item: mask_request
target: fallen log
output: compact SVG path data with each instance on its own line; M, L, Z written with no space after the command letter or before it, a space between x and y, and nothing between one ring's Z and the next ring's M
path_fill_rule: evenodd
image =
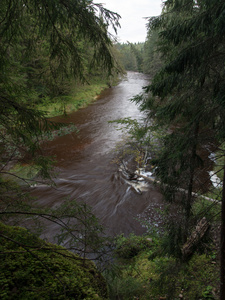
M137 180L138 178L142 178L149 182L153 183L160 184L160 181L159 181L154 178L143 175L137 172L133 172L127 168L125 163L123 162L121 170L122 172L125 171L124 175L127 179L128 180L132 181L133 180ZM206 196L198 194L199 193L192 192L192 196L196 197L197 198L201 198L217 204L221 204L221 201L216 200L212 198L210 198ZM182 188L177 188L177 191L179 191L183 193L188 193L188 191Z
M210 198L206 196L198 194L199 193L192 192L192 196L197 197L195 198L200 198L213 202L217 204L221 204L221 201L216 200L212 198ZM144 179L149 182L154 183L160 184L160 181L158 181L153 178L145 176L141 174L136 173L137 177L143 178ZM184 193L188 193L188 191L182 188L177 188L177 191L184 192Z
M195 230L193 231L191 235L183 246L181 250L182 252L183 258L186 258L192 254L195 247L201 240L205 235L210 226L208 222L204 216L197 224Z

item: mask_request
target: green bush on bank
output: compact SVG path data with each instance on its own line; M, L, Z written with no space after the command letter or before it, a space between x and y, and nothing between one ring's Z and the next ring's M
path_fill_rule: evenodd
M47 243L28 232L27 230L20 227L13 227L4 225L0 222L0 251L1 255L0 266L0 298L4 300L13 299L39 299L87 299L91 300L98 299L108 299L106 284L104 279L101 274L97 271L94 264L90 261L85 261L76 255L59 246Z
M145 236L137 236L133 234L130 234L128 239L122 235L120 235L117 239L117 246L114 252L117 257L121 259L130 259L138 255L139 253L151 248L152 244L152 239L147 240Z
M115 252L116 254L116 262L117 267L120 271L115 277L112 273L107 274L106 278L109 285L110 299L119 299L128 300L132 299L147 300L156 300L160 299L173 300L184 299L188 300L199 299L218 299L219 283L219 266L218 261L213 251L206 254L195 253L187 263L162 254L163 253L159 239L153 238L151 243L149 237L131 235L127 238L123 237L119 238Z

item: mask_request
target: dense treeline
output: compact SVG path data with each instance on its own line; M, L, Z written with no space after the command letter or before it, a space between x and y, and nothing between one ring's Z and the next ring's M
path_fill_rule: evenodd
M118 43L115 45L119 52L120 61L126 71L133 71L142 72L147 74L154 75L161 65L160 55L156 48L156 44L158 37L157 31L149 31L146 39L145 43L124 43L122 44Z
M130 71L134 71L143 72L143 61L144 47L144 43L125 43L121 44L119 43L115 45L119 52L120 58L120 60L125 70Z
M31 3L22 1L8 3L2 2L1 19L1 66L2 70L1 75L2 88L4 83L10 82L12 86L21 86L29 90L32 99L40 99L47 95L52 96L60 95L68 93L71 78L74 76L81 81L89 80L92 76L101 75L107 77L112 71L114 64L113 53L112 49L113 45L107 33L107 25L110 21L117 23L119 16L111 13L100 6L84 3L77 1L74 3L63 4L59 1L58 5L51 3L48 4L40 2ZM98 17L94 14L96 9L100 9L102 16ZM71 22L65 22L66 18Z
M140 50L137 46L127 44L122 47L126 50L126 66L134 70L151 74L152 82L145 88L144 94L136 96L136 101L148 115L148 124L151 123L146 132L146 141L150 139L149 152L152 146L152 157L151 164L156 166L155 173L168 206L168 215L163 242L163 252L184 261L190 259L190 253L201 252L206 246L214 248L216 244L211 245L200 239L190 241L193 231L202 224L207 228L207 224L212 223L213 242L221 235L220 242L221 251L217 252L217 258L221 258L220 265L221 270L220 287L220 299L225 299L225 195L224 134L225 130L224 125L225 112L224 107L225 76L224 72L225 34L224 1L190 0L168 0L164 2L162 12L160 16L149 19L147 36L146 41ZM156 152L151 142L151 131L155 131L157 127L160 132L156 136L160 146ZM176 216L175 220L169 217L175 208ZM210 182L217 175L217 186ZM137 68L137 60L141 57L141 68ZM215 231L221 223L221 234ZM201 236L202 232L196 232L197 236ZM218 221L218 214L223 216ZM174 298L172 292L168 297ZM152 136L153 143L157 140ZM129 53L133 53L132 57Z
M145 65L147 72L154 75L151 84L144 89L146 93L141 96L136 97L137 102L141 105L143 110L147 112L150 119L155 121L157 127L165 129L163 136L160 140L161 150L156 153L152 163L157 166L156 175L161 184L161 188L168 203L176 205L177 215L176 220L169 220L167 229L168 234L164 248L168 254L185 258L184 246L199 221L209 213L210 209L216 205L212 200L202 204L198 195L206 194L211 191L210 197L221 202L222 208L221 250L219 254L221 258L221 294L220 299L225 299L225 228L224 141L224 122L225 112L224 108L225 74L224 62L225 44L225 20L224 16L225 8L225 1L203 0L196 1L184 0L166 0L164 4L162 14L158 17L149 19L147 40L145 44ZM220 176L220 183L215 190L209 187L210 177L216 174ZM209 165L211 152L214 156L213 162L214 166L213 173ZM212 222L213 218L212 214L207 220ZM198 203L198 214L196 214L196 207ZM197 248L196 244L191 246Z

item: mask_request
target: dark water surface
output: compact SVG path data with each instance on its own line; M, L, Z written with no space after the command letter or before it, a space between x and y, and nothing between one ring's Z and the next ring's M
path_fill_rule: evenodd
M56 188L52 188L48 186L38 186L34 188L33 193L37 198L38 203L44 206L53 207L57 206L64 201L65 197L69 197L73 199L82 200L92 207L95 214L101 221L106 228L106 233L112 235L123 233L126 235L132 232L139 234L143 233L145 229L136 218L141 217L150 218L152 223L156 223L160 222L154 208L160 209L161 205L162 197L153 185L149 185L148 190L144 192L140 195L122 178L117 166L111 162L115 156L115 148L117 144L122 138L122 133L115 129L114 124L108 123L108 121L126 117L141 118L142 116L135 104L129 101L130 98L141 92L143 86L148 85L148 78L143 74L132 72L128 72L127 79L122 80L118 86L107 89L99 96L97 101L85 108L71 114L66 119L58 118L54 118L55 121L68 122L74 123L79 128L79 133L74 133L59 137L45 144L43 151L48 154L56 156L57 162L57 167L58 175L55 180L56 184ZM52 236L56 229L53 224L47 228L46 236Z

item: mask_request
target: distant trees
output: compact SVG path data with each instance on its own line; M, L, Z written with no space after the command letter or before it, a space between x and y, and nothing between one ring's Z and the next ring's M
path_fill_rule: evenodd
M160 53L157 48L158 37L158 33L157 30L152 30L151 27L148 31L146 41L144 45L143 65L143 72L152 76L154 76L157 72L161 66L162 62Z
M121 43L116 44L116 48L118 49L120 56L120 60L125 70L130 71L134 71L143 72L143 65L144 43L132 43L126 42L128 43L119 44Z
M149 55L148 61L151 70L152 59L160 59L161 67L155 66L157 71L152 83L144 90L151 95L137 98L143 108L149 113L149 117L155 119L159 126L166 128L167 134L162 141L163 147L155 162L157 168L156 173L161 182L163 190L167 200L179 203L182 217L179 221L179 226L173 226L171 232L174 239L170 243L178 246L178 251L189 235L196 221L192 218L193 214L193 206L196 200L196 192L204 193L206 182L201 182L202 169L207 170L208 155L213 151L220 151L220 161L224 154L225 129L224 125L225 111L224 101L225 89L225 30L225 20L224 16L225 8L225 1L205 0L194 1L186 0L167 0L164 4L163 12L159 17L151 18L149 22L148 38L146 44ZM220 196L222 200L221 262L221 299L225 299L225 188L223 175L223 187ZM217 159L217 168L224 170L224 162L220 167ZM160 56L154 52L156 48ZM177 229L177 233L173 230Z
M159 51L157 51L157 47L158 35L157 31L149 30L147 38L145 43L129 43L129 42L121 44L120 42L115 45L119 52L119 57L122 64L125 70L130 71L135 71L153 75L158 70L161 65L161 61Z

